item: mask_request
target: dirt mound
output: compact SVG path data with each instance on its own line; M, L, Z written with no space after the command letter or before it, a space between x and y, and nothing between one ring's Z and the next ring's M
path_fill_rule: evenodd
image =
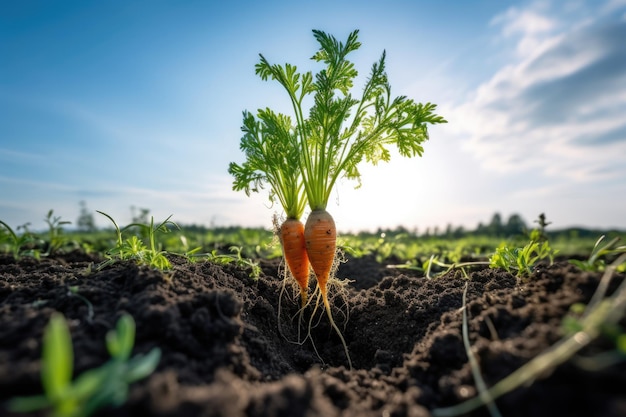
M303 326L298 340L298 302L292 291L283 291L277 262L264 261L262 277L254 281L243 268L173 259L174 271L165 274L129 263L119 263L99 271L89 269L94 259L77 254L38 261L26 258L17 263L8 257L0 257L0 400L41 393L40 372L42 332L54 310L66 315L73 339L76 375L108 360L104 336L125 311L135 318L137 333L134 353L145 353L157 346L163 351L157 370L151 376L132 385L130 397L123 407L99 411L98 416L429 416L432 409L456 404L477 394L462 339L462 295L466 284L470 339L489 387L552 345L562 336L561 321L573 303L589 301L601 276L583 272L566 263L542 267L524 282L503 271L484 269L471 270L468 281L456 272L434 279L405 275L366 259L351 259L339 269L339 278L355 281L344 287L344 296L334 298L335 318L342 329L354 367L348 370L343 345L319 308L310 322L313 306L303 312ZM528 386L514 391L495 402L504 416L626 416L626 367L623 363L591 373L569 361ZM313 326L310 340L297 344L306 334L309 321ZM601 347L602 340L587 348L590 352ZM484 408L471 415L489 415ZM0 415L11 415L2 407Z

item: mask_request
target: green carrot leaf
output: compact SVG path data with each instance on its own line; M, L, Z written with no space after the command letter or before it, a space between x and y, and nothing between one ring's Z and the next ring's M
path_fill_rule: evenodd
M304 199L302 180L298 167L298 149L292 145L295 137L290 117L276 113L269 109L258 111L257 118L248 112L244 112L244 120L242 128L244 135L241 140L240 147L247 159L243 164L229 163L229 173L234 176L233 189L237 191L243 190L248 196L252 192L258 192L267 184L270 188L269 198L273 202L278 201L285 211L288 217L300 218L304 210L306 203Z

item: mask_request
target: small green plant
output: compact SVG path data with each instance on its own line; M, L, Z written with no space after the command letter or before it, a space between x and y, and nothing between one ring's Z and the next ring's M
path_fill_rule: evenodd
M156 232L167 233L170 231L169 226L173 226L178 229L178 225L170 220L171 216L159 224L155 225L153 216L149 224L133 223L121 229L110 215L100 211L96 211L109 219L114 225L116 232L116 242L115 247L106 252L108 259L100 265L100 269L113 263L120 260L133 260L140 264L145 265L161 270L166 270L171 269L171 264L165 255L164 251L158 249L156 241ZM138 236L133 235L126 239L123 238L123 232L132 227L137 227L147 236L148 242L147 246Z
M51 209L44 220L48 226L48 246L45 254L44 255L48 256L53 254L57 252L67 243L67 239L64 234L63 227L65 225L71 224L71 221L62 221L60 216L53 216L53 210Z
M626 245L616 246L620 239L619 237L616 237L607 243L603 244L601 242L605 239L605 235L602 235L596 242L588 259L582 260L571 259L569 262L584 271L592 271L596 272L605 270L606 266L605 259L611 256L618 255L622 253L626 253ZM617 267L617 272L626 272L626 262Z
M17 232L12 229L8 224L0 220L0 225L6 229L6 233L0 234L0 243L4 243L4 245L8 246L8 252L10 252L16 261L25 256L31 256L37 259L40 257L40 251L33 247L37 239L35 235L28 230L28 223L17 227ZM24 229L22 233L18 234L20 229Z
M489 266L492 268L500 268L504 269L508 272L516 271L516 276L521 277L531 275L534 267L540 260L549 259L550 264L554 262L554 256L559 252L551 247L544 229L551 223L546 221L546 216L542 213L535 222L539 224L538 228L532 230L529 235L530 240L523 248L513 248L505 244L499 246L489 260Z
M250 270L249 275L251 278L255 280L259 278L262 271L257 262L242 256L242 248L237 246L231 246L229 249L231 253L229 254L219 254L216 249L207 254L195 254L192 256L206 256L208 261L222 265L233 263L240 267L246 268Z
M494 254L489 258L489 266L492 268L500 268L504 269L508 272L516 271L516 275L519 277L527 276L531 274L535 265L541 260L548 259L552 264L557 251L551 248L548 241L539 242L537 241L531 241L522 248L514 248L504 245L497 248Z
M73 365L73 349L68 325L62 314L54 313L44 332L41 372L41 379L45 394L35 396L14 398L9 403L9 409L14 412L27 413L39 410L50 410L53 417L86 417L106 406L116 407L123 404L127 399L129 384L144 378L152 373L158 364L161 352L158 348L154 348L146 355L137 355L131 358L135 337L135 323L130 315L123 315L118 321L115 329L108 332L106 336L106 345L111 359L100 367L87 370L72 381Z

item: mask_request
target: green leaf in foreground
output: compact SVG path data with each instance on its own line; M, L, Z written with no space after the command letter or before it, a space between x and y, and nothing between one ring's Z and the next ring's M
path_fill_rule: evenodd
M108 332L106 336L106 343L108 351L113 358L120 360L127 360L130 356L133 347L135 336L135 323L131 316L127 315L124 315L118 320L115 331Z
M76 401L72 401L67 395L70 387L73 369L73 352L71 338L68 326L65 320L61 314L56 313L51 316L49 324L45 330L43 340L43 347L41 377L44 391L53 404L58 404L58 408L61 413L71 413L77 406Z
M135 331L135 323L130 315L122 315L115 328L107 334L106 340L111 359L102 366L85 371L72 382L73 352L70 334L65 318L60 313L54 313L44 332L41 375L44 394L30 397L18 397L11 400L9 404L10 411L27 413L43 409L50 409L53 417L87 417L105 406L119 406L125 402L128 394L129 384L150 375L156 368L160 359L160 349L154 348L146 355L140 355L130 358L134 343Z

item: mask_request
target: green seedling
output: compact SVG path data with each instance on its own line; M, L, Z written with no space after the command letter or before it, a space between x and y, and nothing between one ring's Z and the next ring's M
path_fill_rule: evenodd
M178 225L170 220L171 215L164 221L156 225L152 216L149 224L133 223L121 229L110 215L100 211L96 211L109 219L114 225L116 232L116 242L115 247L106 252L108 259L100 265L100 269L113 263L120 260L133 260L142 265L146 265L159 270L167 270L171 269L171 264L165 255L164 251L158 249L156 242L156 232L167 233L170 231L169 226L173 226L178 229L180 229ZM148 241L148 246L137 236L133 235L126 239L123 238L123 232L132 227L137 227L142 232L147 235Z
M251 278L255 280L259 278L262 271L260 266L252 260L242 256L242 248L237 246L231 246L229 249L232 254L219 254L216 249L207 254L196 253L192 256L197 257L205 257L209 261L217 264L224 265L233 263L236 265L250 270L249 275Z
M242 267L246 268L250 268L251 272L250 273L250 277L254 279L258 279L261 273L261 269L259 265L255 262L250 259L246 258L242 256L242 248L237 246L232 246L229 248L232 254L232 256L236 265Z
M531 275L534 267L538 262L545 259L549 259L550 264L554 262L554 257L559 251L552 248L545 233L545 228L551 223L546 221L546 216L542 213L536 221L540 228L534 229L530 232L530 240L523 248L512 248L506 245L500 245L489 259L489 266L492 268L501 268L509 272L516 272L517 277L522 277Z
M602 235L596 242L588 259L582 261L573 259L569 261L571 263L584 271L591 271L595 272L604 271L606 266L605 261L606 258L611 256L618 255L622 253L626 253L626 245L616 246L620 239L619 237L616 237L607 243L603 244L601 242L605 239L605 235ZM626 263L617 266L618 272L626 272Z
M6 229L6 233L0 234L0 242L6 242L10 252L16 261L25 256L31 256L37 259L40 257L40 250L28 247L36 242L36 236L28 230L28 223L17 227L17 230L21 229L25 230L20 234L16 233L8 224L0 220L0 224Z
M44 332L41 377L44 394L35 396L14 398L9 403L9 409L14 412L29 413L39 410L50 410L52 417L86 417L107 406L115 407L121 405L126 401L130 384L151 374L156 368L160 359L160 348L154 348L146 355L137 355L131 358L135 335L135 323L131 316L126 314L119 319L114 330L109 331L106 336L106 345L111 359L100 367L87 370L72 381L73 367L73 348L68 324L62 314L54 313Z
M541 260L548 259L552 264L557 251L551 248L548 241L539 242L537 241L531 241L522 248L514 248L504 245L497 248L495 253L489 258L489 266L492 268L500 268L504 269L508 272L515 272L518 277L527 276L531 274L535 265Z
M66 243L67 239L64 235L63 230L63 226L72 223L69 221L62 221L60 216L53 216L53 210L51 209L44 220L48 226L48 245L46 253L44 255L48 256L53 254L60 250Z

